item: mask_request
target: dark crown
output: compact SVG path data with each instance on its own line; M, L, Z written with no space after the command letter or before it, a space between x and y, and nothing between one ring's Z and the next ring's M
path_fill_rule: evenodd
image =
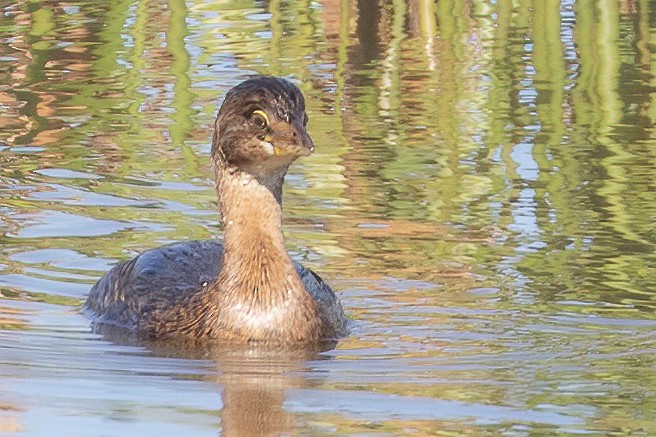
M219 118L232 113L246 113L258 109L266 109L279 119L284 120L290 115L297 115L305 110L304 98L300 90L292 83L284 79L268 76L263 76L247 80L234 87L228 92L219 112Z

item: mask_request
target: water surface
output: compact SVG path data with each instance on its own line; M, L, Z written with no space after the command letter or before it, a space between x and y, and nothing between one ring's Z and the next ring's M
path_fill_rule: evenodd
M341 1L295 2L118 0L111 2L9 1L0 5L0 433L33 436L150 435L453 435L656 434L656 134L655 65L656 4L647 0L603 1ZM221 231L209 162L209 144L215 112L227 89L254 74L274 74L294 80L306 95L316 153L290 168L284 195L286 233L291 256L317 271L336 288L354 323L354 332L331 351L290 355L259 350L231 351L195 356L146 345L126 345L92 332L78 308L94 281L114 264L148 248L174 241L220 237Z

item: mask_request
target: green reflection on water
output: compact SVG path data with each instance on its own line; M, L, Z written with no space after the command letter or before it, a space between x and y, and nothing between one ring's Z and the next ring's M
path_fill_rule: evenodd
M350 302L355 318L402 330L406 336L357 334L342 347L366 351L405 341L417 349L403 352L408 360L429 341L432 360L443 344L415 333L415 329L469 331L482 319L502 341L480 340L472 347L483 357L529 349L524 367L506 358L498 370L472 371L474 390L452 382L444 388L407 382L370 384L385 392L503 404L499 399L521 399L529 406L583 404L597 412L584 417L587 430L639 429L653 434L654 360L641 351L652 348L656 279L656 217L654 59L655 22L652 2L500 0L495 2L417 1L227 2L120 0L106 3L78 2L72 7L49 1L18 3L0 18L0 140L9 144L0 153L1 274L25 273L25 265L10 255L40 248L73 249L91 258L122 259L168 241L203 238L220 233L207 153L216 106L228 88L253 73L281 75L295 79L306 95L317 153L293 166L284 199L291 253L330 277L352 285L365 280L367 291L391 305L406 322L392 322L386 310L358 306L357 297ZM53 211L117 224L114 231L88 238L64 233L43 238L21 237L21 231L52 224ZM388 278L423 280L434 286L389 293L375 285ZM14 290L3 298L72 305L76 300L27 290L26 296ZM87 174L88 178L53 177L36 171L61 168ZM593 382L605 399L571 388ZM461 319L440 313L444 307L469 310ZM496 378L513 386L506 389L476 385ZM564 354L551 361L534 358L546 349ZM391 420L380 427L395 431L409 425ZM538 386L532 395L521 385L526 378ZM622 333L606 331L604 323L622 325ZM339 429L360 429L346 420ZM87 267L91 280L101 268ZM417 306L425 310L423 317L411 312ZM568 374L568 361L580 366ZM464 378L455 371L444 379ZM78 190L68 196L60 186ZM495 317L477 311L499 311Z

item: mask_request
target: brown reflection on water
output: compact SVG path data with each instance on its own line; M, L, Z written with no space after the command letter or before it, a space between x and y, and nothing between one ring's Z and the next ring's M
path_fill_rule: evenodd
M299 388L307 384L307 380L299 375L303 370L303 361L313 357L308 353L286 353L278 351L250 350L239 350L228 353L223 352L214 358L221 373L219 380L222 390L223 409L221 415L222 436L270 436L291 434L296 427L294 414L284 409L283 404L290 389Z
M315 350L286 350L275 347L260 346L218 345L205 348L181 348L180 345L150 344L146 346L158 356L191 359L205 359L211 362L212 373L205 378L208 382L219 383L223 407L221 411L221 436L246 436L251 437L274 436L292 434L298 426L295 415L283 406L291 390L307 388L319 385L320 381L310 381L306 375L308 371L306 362L321 359L320 352L326 348L331 349L335 345L326 345Z
M38 1L3 4L0 20L0 299L0 320L3 335L32 328L26 305L35 301L71 308L108 264L164 242L220 235L207 146L216 107L228 88L254 73L294 77L306 95L317 153L293 166L284 196L288 241L293 255L321 273L343 292L345 306L361 326L334 352L342 361L353 361L342 376L368 375L368 382L338 381L331 387L493 404L571 410L583 419L588 433L637 428L653 434L653 329L656 281L655 235L656 201L654 6L651 1L561 1L352 0L243 2L121 0L107 3ZM243 433L242 408L262 419L261 431L291 432L299 426L282 403L285 390L306 384L286 375L306 371L303 365L255 357L224 360L224 427ZM461 422L451 430L521 432L504 423L487 426ZM388 382L386 371L366 373L383 361L399 381ZM392 432L412 420L386 421L382 430ZM65 251L56 260L38 258L51 248ZM91 236L79 236L78 229L101 230ZM426 374L431 383L416 383Z

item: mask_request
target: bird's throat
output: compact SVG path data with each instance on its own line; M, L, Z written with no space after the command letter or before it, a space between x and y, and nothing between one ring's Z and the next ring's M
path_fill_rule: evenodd
M224 225L224 248L222 266L214 289L215 308L220 308L221 317L208 325L238 339L247 338L254 341L267 341L273 338L293 343L317 340L326 329L316 303L306 290L286 250L281 221L282 217L281 205L269 188L245 172L224 170L217 175L217 185Z
M220 206L224 227L224 258L219 280L221 289L255 302L269 304L274 301L286 300L303 289L292 261L287 253L282 228L282 210L279 200L269 187L264 185L248 173L230 169L225 169L218 174L217 184ZM269 181L280 193L282 184L282 175L279 181Z

